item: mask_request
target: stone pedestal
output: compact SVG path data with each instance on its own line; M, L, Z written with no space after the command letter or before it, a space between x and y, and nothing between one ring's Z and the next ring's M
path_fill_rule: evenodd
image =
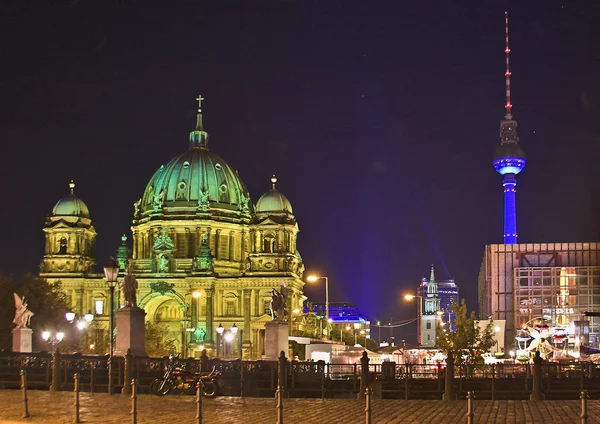
M252 343L248 340L244 340L242 344L242 360L243 360L247 361L252 360Z
M12 352L31 353L32 351L32 329L28 328L17 327L12 330L13 339L12 348Z
M126 307L119 309L116 313L116 338L115 355L124 356L130 348L132 356L147 356L145 349L145 316L146 314L144 310L136 307Z
M271 321L265 323L265 360L278 360L281 351L284 351L286 357L289 355L288 350L289 324L285 321Z

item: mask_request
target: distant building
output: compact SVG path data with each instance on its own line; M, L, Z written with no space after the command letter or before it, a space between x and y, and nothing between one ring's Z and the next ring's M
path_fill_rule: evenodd
M433 347L436 345L438 323L442 323L450 328L453 328L454 315L451 310L451 304L454 302L458 303L459 297L459 290L453 279L448 280L436 281L434 268L432 264L429 281L425 276L421 282L417 290L417 343L422 346Z
M505 245L495 244L486 246L479 277L479 309L481 317L491 316L494 320L506 320L506 346L515 346L516 331L524 326L543 322L550 327L560 327L565 329L570 339L577 335L584 337L591 346L598 346L600 341L600 317L591 317L581 323L583 312L600 311L600 242L578 243L538 243Z
M323 333L327 334L328 328L331 335L330 340L337 340L346 339L349 334L356 335L356 340L362 345L364 345L364 338L370 338L370 321L360 311L356 304L341 302L329 303L329 318L331 321L328 325L324 323L325 315L325 303L307 302L307 306L302 309L305 314L312 310L321 322Z

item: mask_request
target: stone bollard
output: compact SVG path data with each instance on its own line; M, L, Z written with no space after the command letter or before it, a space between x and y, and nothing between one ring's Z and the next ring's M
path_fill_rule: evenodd
M581 414L580 416L581 420L581 424L587 424L588 422L588 410L587 406L588 394L586 390L582 390L580 395L581 401Z
M60 360L61 354L56 347L52 356L52 382L49 390L52 392L59 390L61 385L60 380Z
M130 395L131 393L131 385L133 366L133 358L130 347L128 348L125 356L124 357L124 382L121 394Z
M133 424L137 424L137 384L136 379L132 379L131 382L131 403L132 407L131 412L131 423Z
M360 391L359 389L358 399L363 399L366 394L366 390L369 385L369 360L367 352L364 350L361 359L360 358L361 364Z
M196 395L196 416L197 424L202 424L203 416L203 402L202 383L203 382L199 381L197 386Z
M474 412L473 401L475 397L473 391L468 391L467 396L467 424L473 424L474 422Z
M81 423L80 416L80 402L79 395L80 389L79 385L80 381L80 377L78 373L74 373L74 410L75 408L74 415L74 423L77 424Z
M532 401L540 401L546 399L542 391L542 359L539 351L536 351L534 359L533 382L533 389L529 399Z
M370 387L367 387L365 393L366 405L365 409L366 419L366 424L372 424L372 407L371 403L372 395L372 391Z
M30 416L28 408L27 384L27 382L26 374L25 370L21 370L20 373L21 381L22 399L24 406L24 411L22 415L22 418L29 418Z
M285 352L282 350L278 359L278 382L276 395L277 399L277 424L283 424L283 393L285 381L286 374L286 361Z
M456 398L454 388L454 356L452 351L448 351L447 356L446 364L445 383L445 391L443 395L443 400L446 401L454 400Z

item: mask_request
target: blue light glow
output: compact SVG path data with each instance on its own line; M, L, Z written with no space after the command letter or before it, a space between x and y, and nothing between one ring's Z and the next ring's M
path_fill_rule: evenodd
M523 158L519 158L505 157L500 159L494 160L493 164L498 173L502 175L511 174L519 174L524 168L527 161Z
M517 244L516 214L516 186L517 182L514 176L505 176L503 181L504 191L504 244Z

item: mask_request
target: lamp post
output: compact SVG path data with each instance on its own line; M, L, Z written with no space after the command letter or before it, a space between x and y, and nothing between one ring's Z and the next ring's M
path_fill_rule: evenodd
M233 341L238 331L238 326L234 323L232 327L226 331L222 324L219 325L216 330L219 335L219 343L222 347L221 349L224 360L225 358L225 346L223 343L223 339L229 343ZM218 356L218 350L217 353Z
M65 313L65 317L68 322L75 325L78 330L82 331L88 327L94 319L94 315L90 311L81 317L81 316L78 317L74 312L70 311ZM79 349L84 350L87 343L87 336L84 338L82 335L79 339L80 344Z
M322 276L310 275L306 278L308 282L315 282L319 280L320 279L324 279L325 281L325 319L328 324L329 322L329 298L328 281L328 277L326 276ZM330 338L329 329L329 324L328 327L328 338Z
M108 373L108 394L113 395L113 374L112 370L114 345L113 344L114 322L114 289L118 280L119 264L115 259L111 257L107 265L104 266L104 272L109 286L110 294L109 303L110 301L109 312L109 350Z
M219 340L218 339L217 350L217 358L219 355L219 346L222 345L222 337L224 330L224 328L221 323L219 325L216 330ZM223 350L222 348L221 350Z
M407 294L403 296L406 301L411 301L415 299L418 299L417 317L417 332L420 334L417 334L417 339L420 341L421 334L420 333L421 324L422 310L423 297L420 295L411 294Z
M49 390L53 392L58 390L60 375L60 358L58 350L58 344L63 340L64 336L64 332L57 332L54 334L48 331L42 331L42 337L46 342L50 343L52 350L52 382Z
M354 345L358 344L357 343L357 336L358 330L360 327L360 323L355 323L353 324L354 330L354 337L355 341Z

